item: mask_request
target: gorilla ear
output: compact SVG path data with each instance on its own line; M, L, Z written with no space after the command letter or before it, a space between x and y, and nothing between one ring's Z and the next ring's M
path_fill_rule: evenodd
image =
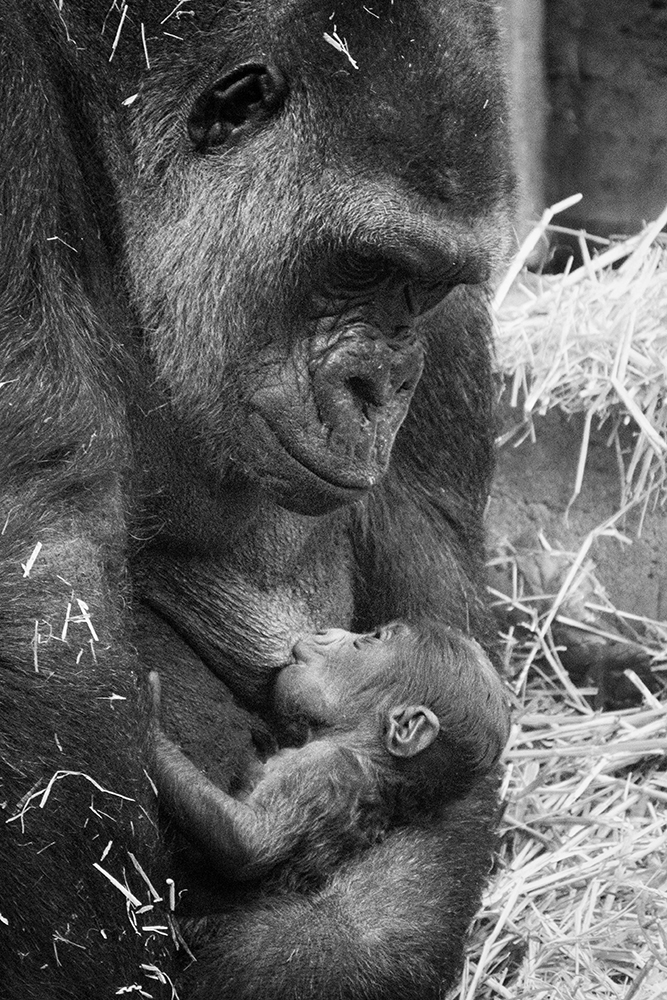
M235 133L248 123L259 124L271 117L281 108L289 90L284 76L274 65L255 62L248 62L236 66L210 87L196 100L190 114L187 125L189 137L199 150L221 144L233 138Z
M402 706L391 710L389 714L389 723L386 738L386 747L391 754L398 757L411 757L428 748L436 738L440 729L440 723L437 716L428 707L421 706Z

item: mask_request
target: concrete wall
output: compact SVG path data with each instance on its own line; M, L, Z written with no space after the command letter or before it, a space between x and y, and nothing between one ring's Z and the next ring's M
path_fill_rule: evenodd
M504 0L509 72L515 107L516 150L522 192L520 218L581 190L585 199L570 213L568 222L601 234L636 231L644 221L656 217L667 203L667 0Z
M546 152L547 103L544 44L545 22L542 0L500 0L506 53L507 72L512 103L512 126L518 182L517 238L521 240L544 209L546 197L544 167Z

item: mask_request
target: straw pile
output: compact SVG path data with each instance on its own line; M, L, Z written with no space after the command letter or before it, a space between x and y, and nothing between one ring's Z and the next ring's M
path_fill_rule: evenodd
M484 899L456 1000L663 1000L667 995L667 771L667 707L633 678L644 699L638 709L593 713L585 697L593 692L571 686L544 622L560 619L559 609L576 606L595 614L612 611L590 563L579 553L570 557L581 572L564 576L571 581L566 592L553 595L523 593L520 567L513 576L517 586L511 595L495 594L496 602L523 616L520 640L512 628L504 638L516 720L505 757L507 766L503 788L506 805L497 873ZM667 650L667 627L630 616L633 636L643 632L646 649L658 664Z
M576 196L548 209L539 225L528 237L493 298L497 323L497 362L501 372L510 379L512 406L523 397L525 421L510 433L533 432L531 416L557 406L568 414L585 413L585 424L573 500L581 488L592 422L609 422L608 443L616 448L622 484L622 503L648 503L650 497L663 501L667 495L667 408L664 404L667 390L667 249L658 234L667 223L667 210L639 234L616 244L578 232L584 265L566 274L538 276L520 271L526 259L545 231L571 232L550 224L552 216L580 199ZM624 451L620 430L629 424L635 432L632 447ZM591 258L586 240L608 245L604 251Z
M575 688L560 661L551 628L560 622L650 653L656 673L666 679L667 625L615 610L598 581L589 555L598 536L616 532L616 523L630 506L666 496L667 374L667 252L653 241L667 219L667 212L642 234L610 248L571 274L540 278L518 273L532 247L529 241L495 296L500 332L498 363L510 380L513 403L525 397L523 430L533 431L531 416L557 405L569 413L584 412L586 421L575 497L583 476L592 419L610 422L609 442L616 445L623 482L623 505L618 514L589 535L576 553L555 552L544 539L534 562L565 560L551 593L534 586L551 572L531 574L510 545L497 557L510 568L511 594L492 591L492 598L522 623L504 635L505 656L516 719L507 750L503 793L506 804L497 869L476 922L461 983L451 1000L667 1000L667 698L653 695L631 671L625 671L640 693L642 705L631 710L594 712L587 697L594 692ZM618 432L629 421L635 426L632 450L624 454ZM547 212L531 239L535 243L561 205ZM616 271L609 264L630 254Z

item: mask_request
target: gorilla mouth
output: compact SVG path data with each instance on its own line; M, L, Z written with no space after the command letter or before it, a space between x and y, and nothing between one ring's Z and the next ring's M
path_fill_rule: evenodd
M364 474L361 470L355 475L355 469L348 469L337 471L328 469L324 470L314 459L302 458L283 445L283 449L287 457L293 461L308 473L314 476L325 485L351 493L363 494L372 488L381 477L381 472L375 475L368 473Z
M320 434L315 440L286 442L279 431L269 424L269 428L286 454L292 459L324 482L340 488L366 491L374 487L384 474L388 466L393 434L389 443L382 432L385 421L378 420L358 422L351 420L344 429L323 424L319 425Z
M374 461L351 460L349 455L335 451L330 447L326 428L322 425L314 446L306 447L301 439L287 441L285 430L274 427L264 416L256 412L250 415L249 423L252 433L256 461L245 469L279 498L282 505L306 513L319 513L351 502L364 496L380 479L384 470Z

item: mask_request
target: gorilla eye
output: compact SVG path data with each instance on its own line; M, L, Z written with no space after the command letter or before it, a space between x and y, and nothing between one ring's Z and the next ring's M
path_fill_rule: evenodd
M222 144L234 138L236 133L245 126L262 124L276 114L283 105L288 92L287 83L282 73L272 64L249 62L235 67L209 88L195 101L187 123L188 133L195 146L200 150Z
M338 276L341 284L348 289L356 291L374 287L388 279L392 269L388 262L355 254L348 254L338 267Z

